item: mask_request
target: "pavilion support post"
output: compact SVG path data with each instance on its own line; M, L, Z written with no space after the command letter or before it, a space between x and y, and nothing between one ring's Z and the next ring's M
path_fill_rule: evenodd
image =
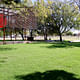
M3 44L7 44L5 42L5 21L4 23L5 19L5 16L3 16ZM5 9L4 11L5 7L3 7L3 14L5 13Z
M3 44L7 44L5 42L5 26L3 29Z

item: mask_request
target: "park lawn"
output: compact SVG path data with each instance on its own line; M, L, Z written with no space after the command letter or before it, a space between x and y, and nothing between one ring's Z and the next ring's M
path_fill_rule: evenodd
M65 71L66 73L70 73L74 74L74 77L79 79L80 80L79 77L80 79L80 43L31 43L29 44L14 44L4 45L0 45L0 80L43 80L39 78L37 77L41 77L37 74L40 73L47 73L47 71L50 71L55 72L55 70L58 71ZM52 79L54 78L50 78L50 75L47 79L43 79L46 80L54 80ZM62 80L64 79L53 79L55 80ZM35 78L31 76L34 74L35 76ZM25 76L28 76L28 78L23 77ZM54 75L57 73L52 74ZM75 78L74 80L76 80Z

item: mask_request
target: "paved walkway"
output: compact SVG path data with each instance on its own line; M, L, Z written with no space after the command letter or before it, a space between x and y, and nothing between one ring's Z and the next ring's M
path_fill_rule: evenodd
M14 44L25 43L33 43L30 41L3 41L5 42L1 41L0 44L0 45L5 44Z

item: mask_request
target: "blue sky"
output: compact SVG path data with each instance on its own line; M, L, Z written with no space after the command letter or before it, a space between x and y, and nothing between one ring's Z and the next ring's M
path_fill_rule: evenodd
M37 0L32 0L32 2L36 1Z
M32 0L32 2L33 2L37 0ZM65 0L60 0L63 1ZM66 0L68 1L70 0Z

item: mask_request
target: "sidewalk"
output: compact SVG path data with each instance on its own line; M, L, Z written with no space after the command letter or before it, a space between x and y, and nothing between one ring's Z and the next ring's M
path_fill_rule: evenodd
M0 40L0 45L5 44L14 44L25 43L33 43L30 41L3 41L5 42L1 41Z

